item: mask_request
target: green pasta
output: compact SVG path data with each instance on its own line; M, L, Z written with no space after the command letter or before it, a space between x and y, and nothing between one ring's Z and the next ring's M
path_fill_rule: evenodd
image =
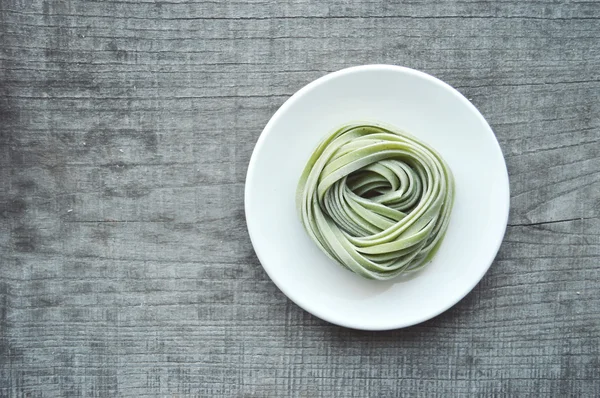
M447 229L454 198L454 183L452 174L447 164L435 150L425 143L408 134L372 124L352 124L340 128L321 142L310 158L301 176L297 189L296 202L302 224L313 241L331 258L355 273L370 279L386 280L403 273L420 269L433 257Z

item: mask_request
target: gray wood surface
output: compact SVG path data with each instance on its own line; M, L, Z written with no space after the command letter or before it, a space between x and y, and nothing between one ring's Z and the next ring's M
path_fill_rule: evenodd
M117 0L0 0L0 397L74 396L390 397L407 396L600 396L600 3L593 1L464 0L409 2L362 0L311 1ZM392 63L425 70L455 86L481 110L494 129L507 160L511 182L510 225L495 264L474 291L452 309L429 322L403 330L376 333L337 328L306 313L290 302L266 276L255 256L244 224L243 195L245 172L256 139L271 115L298 88L332 70L364 63Z

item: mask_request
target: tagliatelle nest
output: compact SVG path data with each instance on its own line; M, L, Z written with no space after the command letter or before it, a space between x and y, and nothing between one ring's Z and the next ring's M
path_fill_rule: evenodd
M357 124L342 127L321 142L310 158L299 181L296 199L301 221L310 237L327 255L352 271L369 279L389 279L402 273L416 270L424 266L435 253L448 227L454 194L454 181L449 167L435 150L411 135L375 125Z

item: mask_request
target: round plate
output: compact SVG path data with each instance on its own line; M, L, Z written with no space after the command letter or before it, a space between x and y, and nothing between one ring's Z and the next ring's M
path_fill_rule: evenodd
M249 164L245 189L245 207L248 230L257 255L266 272L283 293L302 308L320 318L335 324L356 329L381 330L400 328L423 322L445 311L471 291L489 268L499 248L506 228L509 209L509 186L507 170L499 145L490 127L478 110L453 87L427 74L407 68L387 65L368 65L345 69L322 77L302 88L283 104L267 124L257 142ZM330 260L310 239L300 223L295 204L295 191L303 168L318 143L333 130L345 124L357 121L371 122L394 126L417 137L433 146L448 163L455 177L456 189L455 202L446 236L433 260L423 270L409 276L382 282L364 279Z

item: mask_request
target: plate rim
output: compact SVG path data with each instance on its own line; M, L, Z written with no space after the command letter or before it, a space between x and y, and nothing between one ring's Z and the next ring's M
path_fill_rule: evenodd
M510 207L510 182L505 158L497 138L488 122L477 108L458 90L442 80L422 71L403 66L384 64L367 64L344 68L324 75L310 82L298 90L283 103L271 117L261 132L254 146L246 174L244 190L244 207L246 226L254 251L262 267L271 280L286 297L305 311L322 320L340 326L357 330L380 331L399 329L419 324L434 318L445 312L462 300L479 284L493 263L498 253L507 230ZM498 235L497 241L492 245L491 258L485 261L486 265L472 284L464 289L464 293L459 295L456 300L450 300L438 310L426 313L426 315L407 321L401 319L387 323L384 325L362 324L354 319L334 319L322 313L318 307L309 306L302 300L290 293L272 274L262 260L260 250L257 249L256 242L249 219L249 211L248 206L254 171L256 160L266 139L272 130L272 126L288 108L292 106L303 94L311 89L337 77L362 71L396 71L423 78L455 94L459 100L463 102L483 124L486 131L492 137L495 149L500 156L502 163L503 184L506 188L506 194L502 211L504 212L502 231Z

